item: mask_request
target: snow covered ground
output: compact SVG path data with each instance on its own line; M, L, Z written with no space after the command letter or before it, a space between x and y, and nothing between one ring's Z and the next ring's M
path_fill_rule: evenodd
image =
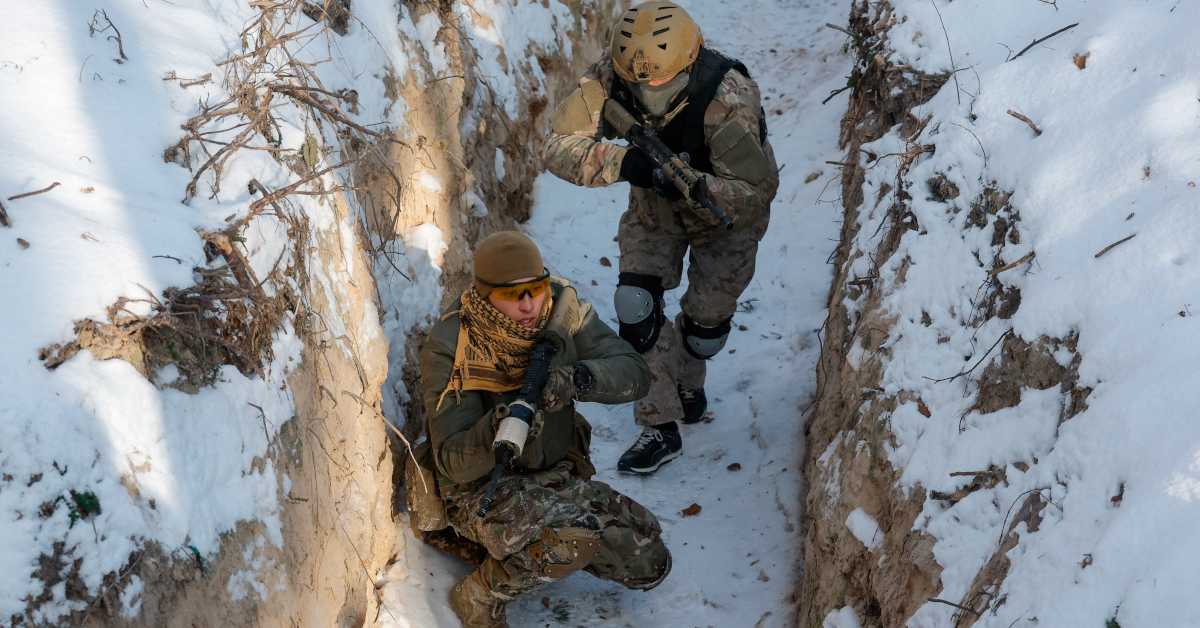
M197 112L200 102L219 102L225 95L220 61L243 50L238 35L259 12L251 3L235 0L182 3L117 0L98 8L74 2L23 3L6 7L0 30L0 196L11 225L0 225L0 294L4 294L0 367L0 622L35 608L31 619L51 625L101 591L103 575L124 569L131 553L152 542L183 561L212 559L222 536L241 521L262 521L265 543L281 544L279 491L287 492L268 455L269 444L295 412L285 376L299 364L301 344L288 319L278 331L264 377L247 377L231 366L222 367L216 384L194 395L154 386L124 360L98 361L87 350L50 372L37 357L41 347L74 339L73 322L83 319L106 321L106 309L121 297L131 298L128 310L143 315L165 288L193 285L193 269L222 267L207 262L198 230L219 230L248 209L251 177L273 190L293 181L296 174L261 151L243 151L225 165L221 193L209 198L210 177L200 178L197 197L181 204L191 171L164 159L164 150L181 139L180 125ZM374 30L334 42L320 34L295 54L303 60L333 59L317 69L332 86L357 81L363 122L386 120L383 83L357 79L377 75L388 57L406 69L399 29L406 27L417 42L415 25L401 22L388 3L364 3L355 15ZM284 223L266 214L250 224L241 243L257 276L264 277L291 243ZM345 246L354 246L353 219L340 222L330 204L310 196L296 201L316 229L343 230ZM276 101L281 148L296 154L312 131L306 120ZM324 276L319 264L310 264L313 282L326 288L331 301L344 294L344 281ZM141 584L135 575L122 597L130 617L139 609ZM230 593L267 590L248 572L229 584ZM178 371L170 366L155 377L163 385L175 380ZM295 14L295 29L313 25L309 18ZM229 141L237 126L208 138ZM77 501L95 496L98 513ZM376 325L372 303L362 325ZM54 184L46 193L9 200ZM325 321L336 329L342 323L332 314ZM193 168L203 155L193 144Z
M685 455L646 480L617 475L615 461L638 433L630 407L583 406L582 411L594 425L593 454L601 479L649 507L662 521L675 569L665 584L648 593L632 592L581 572L510 604L509 619L514 626L567 624L593 626L791 626L791 601L799 565L802 414L813 391L818 339L830 274L826 259L836 242L840 206L836 170L822 162L840 159L836 144L838 124L846 102L843 94L822 107L820 100L844 84L851 60L840 50L844 36L823 27L824 22L843 23L849 10L846 0L762 0L748 3L684 2L700 23L709 44L744 61L762 86L772 142L783 173L769 231L759 251L757 275L743 296L744 306L726 351L711 364L708 389L713 422L683 428ZM536 183L536 208L526 230L540 243L551 271L570 279L615 329L611 299L617 281L618 249L613 236L629 190L623 184L600 190L579 189L545 173ZM417 542L405 531L405 547L384 591L383 626L456 626L446 601L449 589L469 568ZM668 294L668 313L676 312L681 289ZM680 512L695 502L702 509L689 518Z
M280 385L299 357L299 342L289 327L278 335L266 379L248 378L232 367L223 368L218 386L196 395L155 388L126 361L96 361L85 351L51 373L38 361L39 348L74 338L73 321L86 318L105 320L104 310L121 296L144 300L168 287L193 284L192 267L206 265L197 227L220 228L238 194L207 201L207 188L190 207L179 203L191 173L162 159L164 149L180 138L179 126L211 86L188 91L163 78L169 70L189 79L213 71L213 61L229 52L221 33L238 30L249 9L218 11L128 1L109 3L104 17L94 7L64 3L27 3L6 8L0 38L0 198L57 185L45 194L4 202L12 226L0 228L0 293L5 294L0 349L0 472L0 618L20 614L47 583L32 576L40 555L54 555L53 544L63 543L63 568L79 558L79 577L89 592L97 593L103 574L118 570L145 539L158 541L167 552L211 554L221 534L241 519L265 521L271 543L280 543L275 474L270 463L255 464L275 430L292 415L292 401ZM248 234L257 270L266 270L287 241L269 224ZM226 190L244 190L249 175L274 185L282 175L259 157L231 171ZM36 617L48 622L83 603L68 600L64 582L59 582ZM97 497L101 512L75 524L70 517L72 491ZM89 22L103 28L108 20L121 31L122 62L112 30L89 36ZM129 305L134 312L148 312L144 302ZM129 595L130 613L141 602Z
M921 229L907 232L881 277L891 287L902 260L911 260L905 284L885 291L885 306L898 316L883 384L889 394L912 390L928 407L906 403L888 420L896 439L891 462L903 471L903 486L952 491L965 483L947 474L996 466L1006 471L1007 483L975 492L951 507L929 499L916 527L936 536L935 557L944 568L940 598L958 602L998 543L1012 504L1031 491L1048 501L1036 532L1021 526L1021 543L1008 555L1013 567L975 626L1200 626L1195 559L1200 547L1196 524L1200 511L1200 387L1195 364L1195 301L1200 282L1198 207L1200 200L1200 52L1193 42L1200 6L1193 2L1045 1L895 0L900 21L889 34L895 61L932 73L963 67L933 100L913 112L932 119L916 142L937 144L937 153L920 158L906 177L913 182L912 210ZM1008 330L1024 340L1078 336L1079 386L1093 388L1086 410L1063 423L1060 390L1023 391L1018 406L983 415L973 408L978 376L934 383L983 357L989 346ZM1011 194L1021 238L995 245L991 215L982 229L966 226L968 205L991 182ZM1004 286L1021 290L1020 306L1009 320L993 318L974 328L969 319L995 254L1005 264L1036 256L999 274ZM914 626L947 626L955 608L928 603L909 622ZM956 201L927 198L925 181L941 172L961 190ZM867 251L883 212L863 212L858 247ZM868 172L867 195L896 176L893 159ZM882 156L904 148L895 132L865 149ZM1006 63L1031 41L1078 24ZM1008 111L1022 113L1040 128L1038 134ZM1054 356L1066 367L1073 355L1064 348Z

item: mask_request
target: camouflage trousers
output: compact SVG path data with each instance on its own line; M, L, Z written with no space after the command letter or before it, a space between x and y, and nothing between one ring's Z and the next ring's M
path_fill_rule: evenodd
M704 224L692 217L689 210L680 203L667 201L650 190L632 188L629 208L622 216L619 227L620 271L658 276L667 291L680 286L686 255L688 287L680 302L682 312L699 324L709 327L719 325L735 313L739 298L754 276L758 245L769 224L769 206L757 209L747 208L733 213L737 216L734 228L729 230ZM655 425L676 420L684 416L676 387L702 388L706 377L706 362L684 351L679 318L672 323L668 318L655 346L645 354L651 373L650 393L635 403L634 415L640 425Z
M631 588L646 589L657 585L671 568L670 554L661 538L661 527L655 516L643 506L601 482L582 479L572 473L573 464L565 460L551 469L531 474L509 474L499 481L492 510L482 519L476 515L487 485L472 489L446 491L447 514L455 531L485 547L490 555L480 568L487 587L501 599L509 599L580 569Z

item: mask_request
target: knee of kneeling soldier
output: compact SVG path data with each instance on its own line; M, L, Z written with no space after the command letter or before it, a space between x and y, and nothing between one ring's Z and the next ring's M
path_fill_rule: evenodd
M645 353L655 346L664 323L663 306L662 300L664 291L661 278L656 276L638 273L622 272L619 276L619 283L613 299L619 322L619 335L628 342L640 353Z
M714 326L707 326L699 323L683 312L680 321L680 331L683 341L683 346L689 355L701 360L707 360L717 355L725 345L730 335L732 316Z
M539 576L545 579L557 580L586 567L591 563L600 547L600 533L592 529L581 527L563 527L561 528L546 528L540 538L529 546L528 550L539 570Z

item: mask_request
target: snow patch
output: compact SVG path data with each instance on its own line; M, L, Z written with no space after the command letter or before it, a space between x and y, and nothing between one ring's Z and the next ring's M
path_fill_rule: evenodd
M832 611L827 614L822 623L822 628L862 628L856 613L851 607L843 607Z
M144 582L138 575L131 575L120 595L121 611L122 616L128 619L135 619L140 612L142 604L142 595L144 588Z
M877 521L861 508L857 508L850 512L845 521L845 525L858 540L871 551L875 549L883 542L883 536Z

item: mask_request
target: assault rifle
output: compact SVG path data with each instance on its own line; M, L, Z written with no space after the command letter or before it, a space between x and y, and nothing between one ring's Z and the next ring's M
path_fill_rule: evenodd
M493 506L495 490L504 470L513 459L520 456L535 416L542 391L549 377L550 362L555 352L555 346L548 342L540 342L533 348L530 363L526 371L516 399L510 405L497 407L496 412L501 418L493 444L495 463L485 495L476 515L484 518Z
M653 129L648 129L643 126L622 106L610 97L603 107L604 118L623 139L646 154L665 178L672 183L686 199L705 208L722 226L728 229L733 227L733 221L725 211L717 205L708 189L705 178L689 166L686 160L686 152L682 157L677 155L658 138Z

